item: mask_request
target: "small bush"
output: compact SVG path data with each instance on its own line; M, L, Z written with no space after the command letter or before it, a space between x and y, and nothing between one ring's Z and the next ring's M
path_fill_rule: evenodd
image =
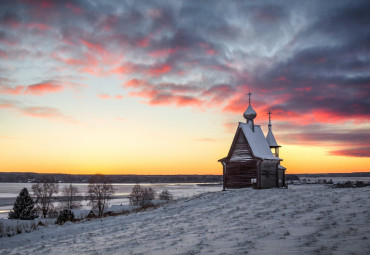
M171 200L173 199L173 195L166 189L162 191L159 195L159 199L162 200Z
M74 221L74 216L73 212L72 212L69 210L63 210L65 211L61 211L55 223L61 225L63 225L65 222L70 221Z
M54 210L50 210L47 216L49 218L54 219L52 218L57 218L59 214L58 211Z

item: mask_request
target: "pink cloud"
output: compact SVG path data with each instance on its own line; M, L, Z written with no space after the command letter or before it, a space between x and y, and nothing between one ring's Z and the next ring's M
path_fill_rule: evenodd
M348 148L338 150L330 151L329 154L331 155L338 156L357 157L370 157L370 147L349 148L347 147Z
M287 80L288 79L284 76L281 76L277 78L276 77L275 81L280 82L286 82Z
M139 66L133 63L129 63L127 62L118 67L114 68L109 72L112 74L124 74L131 73L136 71L140 71Z
M104 99L109 99L112 97L110 95L106 94L101 94L97 95L99 98Z
M308 92L312 90L312 87L304 87L302 88L294 88L295 91L306 92Z
M60 112L58 109L50 107L24 107L26 108L21 108L19 109L24 115L37 118L41 118L55 120L59 120L71 123L77 124L78 122L76 119L70 116L67 116Z
M125 87L128 87L137 88L145 86L147 84L145 80L141 79L137 79L135 78L130 80L125 83Z
M13 108L14 107L12 103L10 102L0 102L0 109L11 108Z
M208 49L207 51L206 49L206 54L209 55L213 56L214 55L218 55L218 53L213 49Z
M6 109L13 110L17 111L26 116L37 118L41 118L46 119L63 121L75 124L79 123L76 119L70 116L65 115L57 109L52 107L37 106L35 107L23 107L19 102L13 101L0 101L0 109Z
M41 95L45 94L46 93L51 93L58 92L64 89L64 86L56 84L52 84L52 83L47 82L45 83L40 83L28 86L25 92L26 94Z
M94 52L95 53L103 54L107 53L105 49L102 45L103 44L90 42L89 41L81 39L81 43L85 45L89 50Z
M148 70L148 74L152 76L158 76L169 72L173 69L172 68L171 66L167 64L162 64L164 65L156 66L155 66L151 68Z
M9 94L16 95L23 94L25 87L26 86L17 86L14 88L6 86L1 86L0 89L0 94Z
M212 87L207 89L202 92L202 96L211 98L211 103L214 105L218 105L222 103L233 95L235 88L229 85L216 85Z
M6 51L0 49L0 57L6 59L4 58L8 58L8 55Z
M155 50L150 52L149 51L149 55L154 58L160 58L167 57L167 56L175 53L176 51L177 50L172 48L168 48L166 49Z
M29 29L35 29L43 31L49 30L52 28L48 25L43 23L27 23L29 24L25 24L24 26Z
M143 47L147 47L149 44L150 38L146 37L147 38L144 38L138 41L137 44L138 46Z
M23 108L22 111L24 114L32 117L49 118L53 118L57 116L61 116L61 115L60 111L54 108L48 107L26 107L28 108Z
M179 107L190 106L198 106L202 105L202 101L194 97L188 96L184 96L168 94L157 94L156 96L151 98L149 102L150 105L175 105Z

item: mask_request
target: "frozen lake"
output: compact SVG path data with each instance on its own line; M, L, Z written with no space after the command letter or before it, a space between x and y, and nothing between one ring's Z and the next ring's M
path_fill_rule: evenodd
M163 189L168 189L175 199L183 197L191 197L200 193L217 191L222 190L222 186L198 186L199 183L142 183L141 186L153 188L158 195ZM32 188L31 190L32 183L0 183L0 218L7 218L9 211L13 208L13 204L15 200L22 188L26 187L32 195ZM128 196L131 192L132 188L135 184L131 183L116 183L112 184L115 190L115 194L116 198L111 200L110 205L119 204L127 205L129 202ZM326 179L328 182L331 178L334 183L349 181L361 181L370 182L370 177L300 177L301 180L305 179L307 180L316 181L320 179ZM82 195L86 195L88 184L86 183L73 183L72 185L77 187ZM70 183L59 183L59 191L58 196L61 196L61 192L64 186L68 186ZM82 209L90 209L87 205L87 201L82 201ZM59 206L57 202L55 206Z
M218 191L222 189L222 185L216 186L198 186L197 183L155 183L145 184L139 184L144 187L150 187L156 191L156 194L159 194L162 190L167 189L173 194L174 198L186 197L190 197L202 193L207 192ZM7 218L8 212L12 209L15 200L22 188L26 187L32 196L32 188L31 190L32 183L0 183L0 218ZM135 184L132 183L128 184L122 184L116 183L112 184L115 190L115 194L116 198L111 200L110 204L128 204L129 202L128 196L131 192L132 188ZM87 195L87 191L88 183L73 183L72 185L78 188L80 193L83 195ZM59 193L56 195L60 196L64 186L68 186L70 183L59 183ZM87 205L87 201L82 201L82 209L87 209L91 208Z

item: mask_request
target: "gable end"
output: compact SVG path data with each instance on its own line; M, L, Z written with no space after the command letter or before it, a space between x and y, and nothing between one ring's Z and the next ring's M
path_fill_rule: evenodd
M236 134L232 145L230 149L228 157L230 162L244 162L254 158L254 156L251 149L249 144L244 134L241 129L242 128L238 128L238 130Z

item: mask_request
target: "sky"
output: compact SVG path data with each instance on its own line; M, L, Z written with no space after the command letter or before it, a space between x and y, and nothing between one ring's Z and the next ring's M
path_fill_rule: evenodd
M217 160L226 156L239 122L244 122L243 113L248 105L248 91L252 93L252 105L257 113L255 121L267 135L268 111L272 111L272 128L277 142L281 145L280 154L288 174L299 173L364 172L370 170L370 1L365 1L100 1L23 1L0 1L0 171L84 174L102 173L109 174L222 174L222 166Z

